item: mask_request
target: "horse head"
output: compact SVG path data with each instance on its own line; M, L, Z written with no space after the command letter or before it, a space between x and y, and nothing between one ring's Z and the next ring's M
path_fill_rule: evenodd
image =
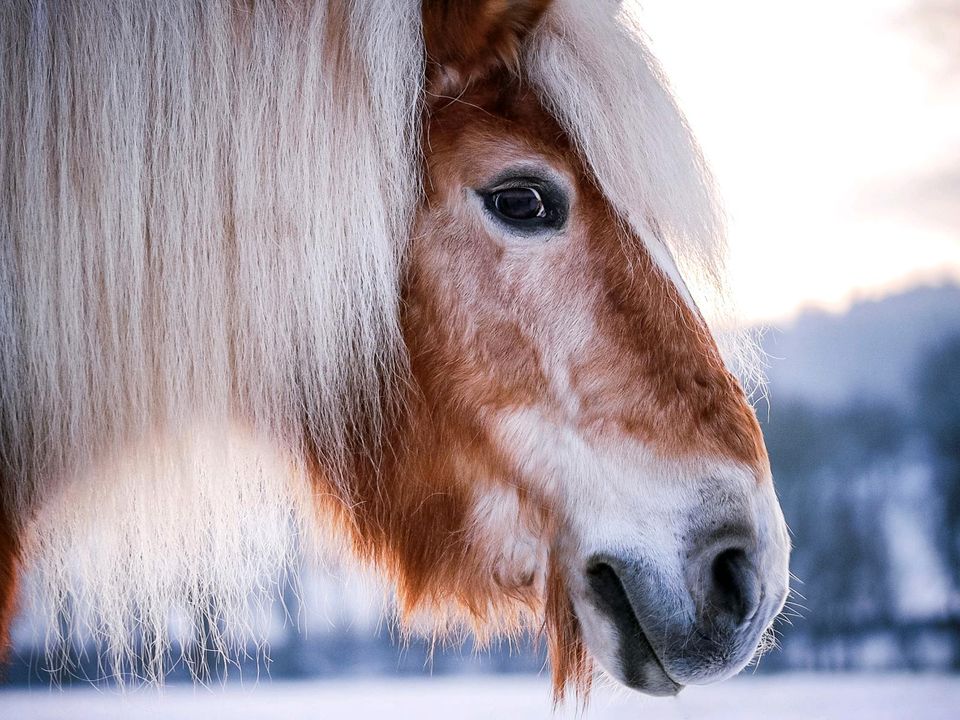
M354 489L359 544L396 571L402 603L409 609L453 599L481 626L545 609L556 680L584 682L592 657L621 683L653 694L674 693L683 685L725 678L746 665L786 598L788 542L757 417L656 233L656 217L645 228L629 223L620 210L624 199L607 195L581 147L523 71L525 45L552 3L543 1L477 2L424 2L424 34L428 59L422 139L423 197L416 216L403 279L401 324L409 358L410 381L385 465Z

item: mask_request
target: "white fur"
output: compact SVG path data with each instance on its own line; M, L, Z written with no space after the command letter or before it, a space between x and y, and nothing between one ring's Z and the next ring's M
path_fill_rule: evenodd
M418 133L423 55L417 1L356 0L340 38L348 53L336 78L325 70L327 3L252 3L244 10L228 0L7 2L0 4L0 478L3 494L29 533L30 561L55 608L70 596L90 604L92 621L121 660L133 621L158 634L175 607L195 616L211 610L236 629L248 595L268 587L289 558L310 515L299 458L307 440L325 449L335 470L351 417L378 417L404 359L397 325L398 279L412 211L418 199ZM610 4L557 0L527 52L522 66L585 153L603 188L647 242L658 261L682 288L672 256L686 275L716 288L722 263L722 219L699 151L659 72L625 13L613 17Z
M696 612L684 572L693 540L713 526L739 523L756 531L756 565L758 574L779 611L788 583L789 537L769 476L759 482L754 470L708 456L678 460L661 457L631 438L597 440L585 436L574 417L558 421L533 408L505 413L498 425L499 441L510 450L520 473L533 481L550 504L560 509L562 528L559 547L554 548L566 570L567 583L587 645L604 669L619 678L618 639L609 619L597 610L586 582L586 569L591 558L599 553L641 561L656 574L664 595L676 603L676 613L693 617ZM748 659L725 669L725 677L740 671Z
M496 478L494 483L487 483L488 487L476 491L472 510L471 541L483 548L490 565L490 572L496 583L508 591L532 587L541 593L544 587L548 550L545 543L544 528L536 526L536 518L527 517L519 502L519 496L507 478Z
M185 626L180 639L188 645L201 637L205 648L227 654L261 639L284 570L291 567L299 549L295 541L310 525L310 492L307 478L291 472L292 463L271 444L261 442L235 429L202 423L175 437L154 437L74 477L56 500L42 505L28 536L27 557L40 562L34 569L33 612L47 619L69 609L71 630L102 640L107 665L113 673L145 672L149 679L160 679L168 646L168 624L174 611ZM139 654L145 662L142 668L126 664ZM64 638L50 637L47 642L60 642Z

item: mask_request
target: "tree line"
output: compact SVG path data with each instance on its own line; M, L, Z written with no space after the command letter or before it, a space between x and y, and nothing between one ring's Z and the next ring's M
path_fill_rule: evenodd
M799 399L773 397L769 413L761 418L778 492L791 533L794 547L791 564L796 591L779 630L783 652L770 654L764 663L775 667L850 668L865 666L960 669L960 335L930 347L917 367L907 406L866 399L828 410ZM900 514L916 521L910 533L893 521ZM926 596L920 610L910 610L910 598ZM938 578L941 582L939 598L929 599ZM916 578L931 577L930 584Z

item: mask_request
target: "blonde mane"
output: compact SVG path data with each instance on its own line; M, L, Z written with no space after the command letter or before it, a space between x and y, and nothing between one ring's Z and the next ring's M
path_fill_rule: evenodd
M381 415L404 376L404 348L398 325L399 285L411 218L419 200L420 124L424 62L418 1L345 3L237 3L232 0L102 3L79 0L39 3L11 0L0 8L0 472L3 496L26 531L31 568L51 618L67 603L87 608L86 622L120 668L132 656L131 631L146 638L151 673L160 676L170 614L178 609L228 629L216 646L242 642L258 601L272 598L278 577L318 529L303 448L323 448L326 470L334 475L355 441L375 446ZM520 69L575 139L605 192L650 247L669 275L674 257L701 307L722 305L723 219L700 152L626 9L614 16L610 4L558 0L532 38Z
M418 193L419 96L423 62L417 2L357 2L348 13L334 12L335 3L236 3L231 0L103 3L78 0L53 3L9 2L0 9L0 259L0 426L3 490L26 523L43 501L39 517L30 521L31 563L54 610L71 595L94 608L91 623L123 658L133 622L161 639L170 608L213 609L230 627L294 549L290 518L310 500L291 479L306 442L325 449L334 467L360 417L374 424L401 358L397 318L399 266ZM280 443L279 458L261 450L263 441Z

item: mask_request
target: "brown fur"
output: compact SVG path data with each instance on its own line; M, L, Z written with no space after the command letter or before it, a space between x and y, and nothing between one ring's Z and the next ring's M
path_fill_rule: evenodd
M9 633L11 624L16 612L16 607L20 558L20 546L14 522L7 511L0 504L0 664L8 657L11 648Z
M423 29L428 61L428 86L438 92L451 91L454 86L467 84L498 68L515 66L522 41L530 30L535 26L550 4L552 0L424 0L422 5Z
M568 686L572 685L576 695L584 700L588 696L592 682L593 665L582 637L579 623L559 564L551 557L544 607L544 621L549 656L552 664L552 676L555 704L562 700Z

